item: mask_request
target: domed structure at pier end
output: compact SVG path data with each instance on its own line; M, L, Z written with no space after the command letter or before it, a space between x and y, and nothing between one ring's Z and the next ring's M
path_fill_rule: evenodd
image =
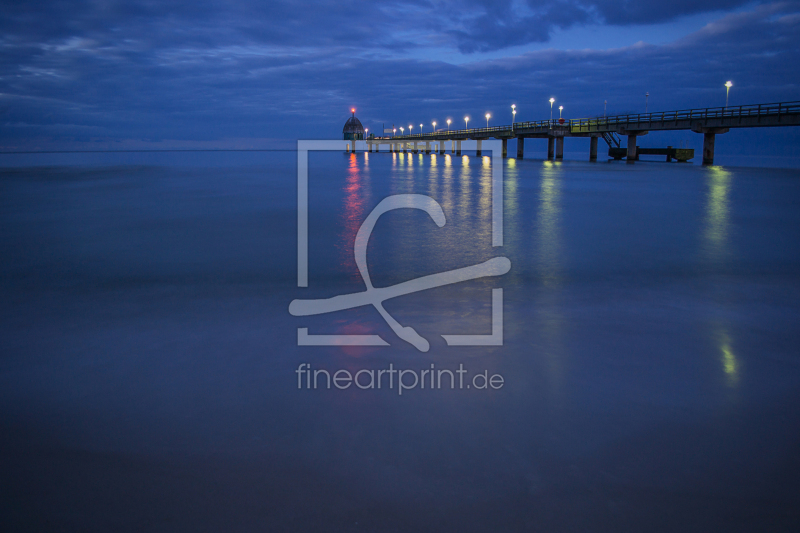
M355 109L351 109L352 115L346 122L343 129L343 140L364 140L365 134L363 126L359 120L354 114Z

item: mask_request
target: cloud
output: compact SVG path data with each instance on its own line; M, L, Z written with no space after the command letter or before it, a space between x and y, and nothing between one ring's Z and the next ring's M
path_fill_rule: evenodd
M44 3L38 12L26 4L11 2L0 46L0 142L6 150L26 143L118 141L122 139L211 142L215 139L325 137L337 135L350 107L355 104L364 123L416 123L490 112L500 121L505 107L515 102L524 121L547 117L549 96L556 95L570 117L602 113L602 101L609 100L609 112L637 110L645 90L651 92L651 110L720 104L724 80L733 79L732 101L744 103L798 98L800 43L800 9L797 2L767 4L723 16L693 34L664 45L639 44L608 50L540 50L510 57L453 64L443 59L454 50L481 51L547 38L548 27L566 27L599 18L628 22L599 3L555 2L537 4L472 2L460 4L432 1L398 3L322 2L306 8L283 3L234 3L222 10L213 2L82 2L66 8L60 3ZM719 3L701 1L690 9L711 9Z

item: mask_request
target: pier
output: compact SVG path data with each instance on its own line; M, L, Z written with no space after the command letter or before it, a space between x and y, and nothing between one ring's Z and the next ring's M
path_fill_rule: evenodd
M461 142L465 140L477 140L477 155L481 156L481 140L502 139L502 155L507 158L507 143L509 139L517 139L517 158L524 158L525 138L546 139L548 159L563 160L564 140L569 137L590 137L589 161L597 161L598 139L603 138L610 148L620 148L617 136L628 138L624 156L630 162L637 160L637 138L650 132L684 130L704 135L702 164L713 165L716 136L736 128L800 126L800 101L695 109L564 120L560 119L532 122L519 122L507 126L454 130L439 130L428 133L397 135L390 137L372 137L365 139L370 152L379 151L382 145L392 152L419 152L424 149L427 154L433 150L443 154L446 150L445 143L449 141L451 154L461 155ZM355 140L351 148L355 151Z

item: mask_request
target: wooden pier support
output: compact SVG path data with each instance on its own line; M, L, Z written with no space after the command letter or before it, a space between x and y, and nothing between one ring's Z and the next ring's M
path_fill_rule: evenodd
M444 155L446 151L445 146L445 141L443 140L441 141L439 141L439 153L442 155Z
M517 159L523 159L524 149L524 137L517 137Z
M455 142L457 142L456 153L457 156L461 156L461 141L459 140Z
M548 137L547 159L550 160L554 158L554 147L555 141L554 137Z
M507 158L507 146L508 140L504 138L502 140L502 156L503 158Z
M560 136L556 138L556 148L555 159L558 160L563 160L564 142L564 136Z
M428 140L428 142L426 142L426 154L430 154L431 152L431 144Z
M481 140L477 140L477 146L476 155L477 157L481 157L482 155L482 142Z
M599 138L596 136L592 136L590 139L590 161L597 161L598 143Z

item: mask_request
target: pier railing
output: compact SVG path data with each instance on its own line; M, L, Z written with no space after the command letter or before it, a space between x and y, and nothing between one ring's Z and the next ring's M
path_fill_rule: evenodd
M800 101L774 103L721 107L716 107L638 114L628 114L603 117L574 119L566 120L562 123L557 119L538 121L520 122L510 125L493 127L451 130L441 130L434 132L401 135L393 137L375 137L378 139L415 140L419 141L479 137L485 138L498 137L510 137L534 130L547 131L554 128L569 128L569 133L599 133L618 130L634 124L640 128L644 126L656 129L689 129L691 122L715 120L725 127L752 127L761 125L776 126L782 125L782 117L792 117L792 124L796 124L800 111Z
M783 116L800 114L800 101L791 102L692 109L642 114L631 114L592 118L574 119L569 121L570 131L575 133L614 129L632 124L645 124L662 125L670 123L691 122L696 120L723 119L764 118L777 119L778 124Z

